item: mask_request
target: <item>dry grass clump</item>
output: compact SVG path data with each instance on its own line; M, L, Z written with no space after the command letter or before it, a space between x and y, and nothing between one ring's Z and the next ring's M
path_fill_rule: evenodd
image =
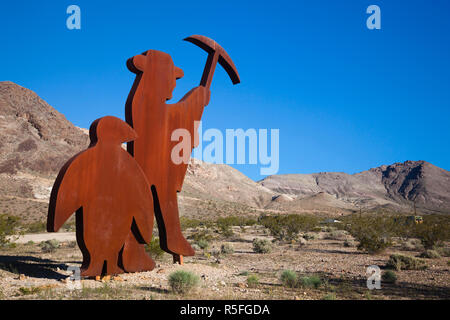
M413 257L405 255L398 254L395 254L391 255L386 265L387 268L394 269L398 271L403 270L424 270L428 267L427 266L426 262L420 259Z

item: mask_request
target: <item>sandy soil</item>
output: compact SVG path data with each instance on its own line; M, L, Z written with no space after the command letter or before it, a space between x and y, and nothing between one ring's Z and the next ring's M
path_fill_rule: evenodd
M9 239L15 243L20 244L24 244L30 242L30 241L38 243L50 240L56 240L62 242L76 241L76 237L74 232L59 232L57 233L48 233L32 234L28 234L16 237L9 237Z
M395 253L418 255L420 252L402 251L401 247L394 247L380 255L370 255L360 252L354 247L344 247L342 240L323 240L323 234L317 234L318 239L307 241L306 245L292 244L275 244L271 253L265 254L253 253L252 240L257 237L270 239L261 228L252 227L239 230L231 239L215 239L207 251L198 250L195 257L185 257L184 265L173 264L170 255L166 254L156 260L157 266L153 271L133 274L124 274L107 281L97 281L93 279L85 279L81 281L82 289L71 289L72 282L66 280L71 273L66 271L68 266L81 266L81 253L73 241L68 242L74 234L62 234L61 246L53 252L43 252L38 244L20 243L14 248L0 250L0 298L5 299L322 299L330 296L337 299L450 299L450 267L447 258L427 259L428 269L419 271L409 270L396 271L399 280L394 284L382 283L382 290L368 290L366 284L367 279L366 270L369 265L385 266L390 254ZM170 273L179 269L191 271L200 277L200 284L187 294L181 295L172 292L167 279ZM318 289L304 288L287 288L281 285L279 278L282 271L287 269L293 270L302 276L317 275L322 279L322 283ZM224 242L232 245L235 253L224 255L214 254ZM253 288L249 288L246 282L248 275L258 275L260 284ZM35 240L42 239L40 235L34 235Z

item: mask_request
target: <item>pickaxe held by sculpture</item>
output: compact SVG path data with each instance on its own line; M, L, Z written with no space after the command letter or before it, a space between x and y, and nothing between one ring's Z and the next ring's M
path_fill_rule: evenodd
M209 89L211 85L212 80L217 62L223 67L230 77L233 84L237 84L240 83L240 78L236 68L233 62L229 56L226 52L218 43L211 39L207 37L200 35L193 35L184 39L198 46L207 52L208 56L201 80L200 85L205 87Z

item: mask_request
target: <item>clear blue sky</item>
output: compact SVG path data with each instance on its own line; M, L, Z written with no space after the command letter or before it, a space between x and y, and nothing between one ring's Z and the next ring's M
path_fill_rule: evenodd
M375 166L408 160L425 160L445 169L450 170L450 0L424 1L381 0L363 1L282 1L133 1L1 1L0 8L0 80L10 80L33 90L79 127L88 127L94 119L108 114L124 118L124 103L135 76L126 69L126 59L148 49L158 49L171 54L176 64L185 70L185 77L178 82L174 98L179 98L199 81L206 56L201 49L181 40L190 34L204 34L216 40L228 51L239 71L242 83L233 87L224 70L218 68L213 82L211 101L204 114L203 128L280 128L280 173L307 173L325 171L359 172ZM367 30L365 9L373 3L381 8L382 30ZM67 30L66 25L66 9L71 3L81 7L81 30ZM256 180L261 178L258 166L236 165L235 167Z

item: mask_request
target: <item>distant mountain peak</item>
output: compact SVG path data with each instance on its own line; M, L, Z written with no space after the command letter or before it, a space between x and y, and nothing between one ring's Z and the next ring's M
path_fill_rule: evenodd
M388 165L384 165L351 175L345 173L323 172L313 174L291 175L280 175L270 176L260 181L260 184L275 192L282 194L295 194L298 198L314 195L324 192L336 196L344 202L355 205L355 209L361 206L367 209L388 208L399 211L410 211L414 204L424 212L439 212L450 213L450 172L423 160L416 161L408 160Z

